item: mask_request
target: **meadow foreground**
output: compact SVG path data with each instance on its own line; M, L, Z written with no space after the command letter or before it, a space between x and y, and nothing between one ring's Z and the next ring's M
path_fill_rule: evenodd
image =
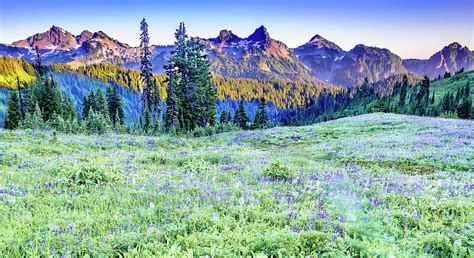
M322 253L336 255L473 256L474 234L474 125L474 121L418 117L388 114L371 114L303 127L283 127L258 131L241 131L200 138L156 137L141 137L126 135L82 136L29 131L0 131L0 256L41 255L220 255L312 255Z

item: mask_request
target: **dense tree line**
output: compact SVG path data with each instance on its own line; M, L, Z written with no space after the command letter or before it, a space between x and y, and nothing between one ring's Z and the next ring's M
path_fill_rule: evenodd
M83 66L74 69L70 66L66 64L55 64L51 66L53 70L60 72L65 71L74 72L87 77L94 78L107 83L111 83L134 91L138 93L143 92L143 86L140 71L123 68L119 66L102 63L103 64L95 64ZM162 75L153 74L151 79L154 87L156 84L157 92L161 99L166 99L166 90L165 81L166 77Z
M227 78L212 76L212 84L215 86L217 99L222 100L247 100L245 101L260 100L263 96L266 101L274 104L277 108L288 109L306 107L313 99L318 98L320 94L328 92L333 95L337 93L347 91L344 88L330 85L320 82L287 81L283 80L265 81L243 78ZM142 91L142 81L140 71L131 70L117 66L105 64L97 64L84 66L74 69L68 65L60 64L52 65L54 70L59 71L67 70L73 72L105 82L109 82L133 90L138 93ZM165 100L167 97L167 90L166 75L161 75L153 74L153 84L157 87L160 99Z
M69 97L63 92L59 88L48 69L42 65L40 56L37 49L37 55L34 66L36 79L32 83L26 84L18 90L13 90L10 92L7 110L7 114L4 127L8 129L26 128L35 129L53 129L68 132L88 132L101 133L113 128L119 130L123 130L124 113L122 104L122 100L116 88L107 89L107 97L99 89L95 94L92 91L89 96L84 98L82 117L82 122L79 120L77 112Z
M287 112L286 117L282 123L286 125L302 125L335 119L342 117L351 116L374 112L386 112L424 116L441 116L455 118L459 117L465 119L473 118L472 105L472 99L469 81L469 76L466 75L468 79L466 85L462 87L458 87L456 91L447 91L442 98L436 96L435 90L431 88L431 81L426 75L420 83L411 86L408 79L405 75L401 81L396 83L392 94L382 96L378 94L374 85L370 84L366 81L352 93L338 93L334 95L324 93L310 105L306 108ZM452 78L448 74L445 79Z
M458 88L455 94L451 90L445 93L439 105L439 110L447 116L457 116L460 118L468 119L473 117L472 110L472 102L471 91L469 81L465 87Z

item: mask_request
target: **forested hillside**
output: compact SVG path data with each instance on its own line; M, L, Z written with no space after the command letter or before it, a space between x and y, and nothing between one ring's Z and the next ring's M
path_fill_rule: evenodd
M280 80L272 81L261 81L253 79L213 77L212 82L216 88L217 104L217 115L227 110L232 116L237 109L241 99L245 101L244 107L248 114L250 119L254 118L260 98L264 98L268 104L267 109L271 120L277 123L282 122L289 125L309 124L320 121L341 117L381 111L415 114L410 97L414 98L419 91L422 78L410 74L393 76L379 82L372 84L367 83L360 87L349 91L344 88L317 82L289 81ZM127 124L140 121L140 98L139 93L143 90L139 71L128 69L113 65L101 64L90 65L77 68L62 64L50 65L53 77L57 80L58 84L70 98L79 113L82 109L82 98L90 92L99 89L105 90L110 87L118 86L119 91L123 98ZM428 113L421 115L439 115L443 114L458 118L457 107L443 108L441 103L449 91L454 99L458 89L465 86L474 76L471 71L430 81L430 98L434 97L434 102ZM35 79L33 66L24 60L0 57L1 72L0 77L4 79L0 86L10 90L18 88L17 75L21 86ZM166 75L153 74L153 83L157 85L161 99L166 101L167 95ZM4 112L8 94L8 90L1 90L0 95L0 124L4 119ZM407 90L405 108L401 107L399 101L404 77L407 81ZM161 117L166 108L162 102Z
M474 117L472 102L474 95L473 91L471 90L474 79L474 71L469 71L456 74L453 76L446 74L445 78L441 78L434 80L430 80L426 78L415 84L410 84L408 77L405 77L395 83L391 94L382 95L377 89L378 84L372 84L366 83L361 86L356 93L351 95L344 93L328 96L324 95L308 108L303 110L293 111L289 111L283 124L292 125L302 125L344 117L376 112L390 112L404 114L410 114L424 116L438 116L468 119Z
M0 87L3 87L11 89L18 89L18 87L22 87L23 84L31 82L35 76L35 72L33 66L28 62L22 59L14 58L0 57Z

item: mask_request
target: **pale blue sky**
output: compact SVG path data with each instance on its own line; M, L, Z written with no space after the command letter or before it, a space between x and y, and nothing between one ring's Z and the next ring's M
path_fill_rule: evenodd
M344 0L321 1L317 0L235 0L231 1L203 0L199 1L185 0L178 1L148 0L143 1L107 0L45 0L41 1L27 0L0 0L0 42L8 43L48 29L54 24L61 27L74 34L78 34L85 29L92 31L102 30L111 36L123 42L133 45L138 45L139 23L142 17L147 18L150 28L150 35L152 44L169 44L173 42L173 33L179 22L184 21L191 36L216 37L220 29L230 29L239 36L246 37L261 25L265 25L273 38L283 41L291 47L296 47L307 42L314 34L319 34L347 50L360 43L373 46L388 48L403 58L426 58L454 40L472 49L474 45L474 1L470 0L443 1L437 0L387 0L383 1L369 0L352 1Z

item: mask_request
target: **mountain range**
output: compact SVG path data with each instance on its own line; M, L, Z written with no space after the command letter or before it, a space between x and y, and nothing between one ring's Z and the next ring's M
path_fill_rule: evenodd
M198 38L206 47L211 65L211 70L214 75L236 78L248 78L264 80L292 80L315 81L322 80L332 84L350 87L358 86L367 78L369 82L377 82L402 74L421 76L427 75L433 78L448 72L453 73L461 69L470 70L474 68L473 52L466 47L455 42L448 45L425 60L415 59L403 59L389 50L360 44L347 51L319 35L314 36L306 43L294 49L290 48L282 42L272 38L264 26L260 26L250 35L244 38L237 36L229 30L221 30L216 38ZM30 61L34 60L36 46L39 50L44 64L66 63L74 67L99 63L109 63L132 69L139 69L140 49L121 42L100 31L94 33L87 30L75 35L57 26L52 26L49 30L9 44L0 44L0 56L16 57ZM152 54L151 59L155 73L163 73L163 67L174 48L172 45L164 46L154 45L150 47Z

